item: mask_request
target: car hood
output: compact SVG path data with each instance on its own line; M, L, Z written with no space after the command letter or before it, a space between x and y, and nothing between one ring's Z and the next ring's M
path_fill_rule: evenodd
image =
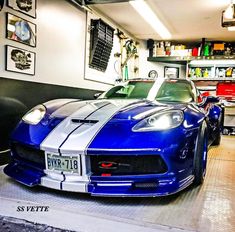
M111 123L115 126L116 133L120 124L125 125L129 125L139 121L143 118L163 110L174 109L183 109L184 105L173 105L163 104L146 100L117 100L99 99L101 100L85 101L76 101L67 103L58 108L50 116L52 122L54 118L64 118L46 137L40 145L40 149L52 152L57 152L59 147L60 152L65 153L81 152L81 155L93 140L99 135L103 129ZM124 123L128 121L130 123ZM111 132L109 133L111 137Z
M110 111L112 111L112 117L115 119L125 120L140 119L161 111L172 109L179 109L183 110L185 108L185 104L167 104L145 100L129 99L131 100L115 100L99 99L101 100L77 101L71 101L66 103L54 110L51 114L51 118L63 118L70 117L75 120L85 120L88 116L90 120L99 120L99 117L103 119L107 116L110 117ZM47 109L49 107L46 105Z

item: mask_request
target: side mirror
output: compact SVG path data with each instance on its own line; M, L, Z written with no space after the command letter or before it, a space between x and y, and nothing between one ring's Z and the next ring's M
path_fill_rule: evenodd
M95 93L94 95L94 99L96 99L103 93Z
M203 100L204 104L213 103L218 103L220 101L219 97L209 96L205 97L203 97Z

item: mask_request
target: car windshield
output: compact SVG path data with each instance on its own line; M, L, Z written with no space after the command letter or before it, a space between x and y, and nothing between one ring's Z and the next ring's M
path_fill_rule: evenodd
M160 102L180 102L185 103L194 101L194 95L192 89L191 83L181 80L166 80L162 82L161 81L155 85L153 81L130 81L122 85L115 86L100 96L99 99L103 98L108 99L144 99L148 98L154 99ZM153 98L149 96L150 91Z
M185 103L194 101L194 95L190 83L188 83L184 81L164 81L161 86L157 92L155 100L162 102L180 102Z
M121 99L142 99L147 98L148 94L154 83L154 82L133 81L129 81L128 84L124 85L119 85L112 88L106 92L102 94L99 98L116 99L116 98Z

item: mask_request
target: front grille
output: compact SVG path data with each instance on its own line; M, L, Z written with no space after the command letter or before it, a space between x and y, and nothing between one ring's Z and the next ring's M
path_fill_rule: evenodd
M115 155L111 156L105 155L91 155L90 157L91 167L91 171L93 175L101 175L105 176L110 175L134 175L153 174L157 174L164 173L167 171L167 167L165 163L162 158L158 155L125 155L121 156Z
M45 169L45 156L44 151L20 144L16 143L14 143L10 145L14 155L19 159L25 161L30 162L34 164L35 164L41 168Z

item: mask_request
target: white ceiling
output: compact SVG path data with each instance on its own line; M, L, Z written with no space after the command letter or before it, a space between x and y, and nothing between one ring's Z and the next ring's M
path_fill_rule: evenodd
M222 12L229 4L232 0L145 0L157 14L161 20L172 34L172 40L180 40L187 41L185 40L196 41L201 40L201 38L205 38L208 40L212 40L235 41L235 32L228 32L226 28L221 28L221 18ZM151 38L155 40L162 40L162 38L156 33L152 29L131 6L128 2L121 3L99 4L92 6L93 7L114 21L137 38L140 39L147 39Z

